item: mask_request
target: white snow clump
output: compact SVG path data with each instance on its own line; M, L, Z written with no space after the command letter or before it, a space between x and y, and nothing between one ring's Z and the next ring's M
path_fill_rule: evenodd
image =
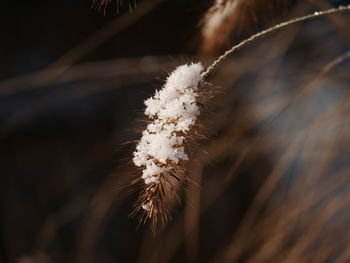
M143 132L142 137L136 148L133 160L134 164L139 167L143 167L143 173L142 178L146 184L155 183L159 183L159 178L161 174L165 174L170 169L168 166L169 162L178 164L180 160L188 160L188 156L183 148L185 137L178 134L186 134L195 123L200 112L196 100L198 87L199 83L202 79L201 74L203 67L201 63L193 63L195 64L183 65L178 67L169 75L163 88L155 93L155 95L145 101L146 108L145 113L152 121Z

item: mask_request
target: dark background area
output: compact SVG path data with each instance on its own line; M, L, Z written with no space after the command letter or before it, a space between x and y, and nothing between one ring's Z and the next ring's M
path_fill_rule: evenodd
M1 32L2 36L1 47L1 79L12 77L42 69L48 66L70 49L74 47L86 38L94 33L104 25L126 13L130 13L129 6L134 9L133 2L124 1L123 6L118 8L112 4L107 8L106 13L91 8L91 1L76 1L72 2L58 1L54 2L42 1L2 1L1 16ZM209 5L211 1L201 1L197 0L183 1L165 1L149 14L116 35L106 43L84 57L84 61L92 61L122 57L131 57L149 55L164 55L187 54L191 50L195 50L191 45L202 13Z

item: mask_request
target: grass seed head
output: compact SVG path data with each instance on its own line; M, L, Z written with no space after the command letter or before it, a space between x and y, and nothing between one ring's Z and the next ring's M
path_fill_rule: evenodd
M164 225L169 218L169 211L174 204L179 201L179 194L184 183L188 179L185 172L184 164L189 158L187 143L191 142L191 130L194 126L200 113L200 107L197 101L200 93L199 88L202 77L203 67L201 63L194 63L180 66L169 75L163 88L159 90L150 98L145 101L146 108L145 113L151 121L143 132L142 137L137 145L134 154L133 163L142 170L141 181L143 185L143 189L137 203L136 210L144 212L143 222L148 218L152 220L154 227L158 217L159 217Z

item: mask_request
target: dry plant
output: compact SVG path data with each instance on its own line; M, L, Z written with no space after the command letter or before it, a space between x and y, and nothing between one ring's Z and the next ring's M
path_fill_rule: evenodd
M209 76L216 68L222 62L233 53L251 42L270 33L290 25L313 18L350 10L350 6L341 6L339 7L318 12L283 22L249 37L238 44L233 46L217 59L205 70L201 63L180 66L170 74L163 88L156 92L154 96L145 101L146 108L145 113L152 121L142 133L142 137L136 148L133 161L135 165L142 168L142 176L144 188L136 205L136 212L145 211L142 222L145 222L147 218L151 219L153 228L156 226L158 215L164 225L168 221L170 210L178 200L181 189L187 179L184 162L188 160L189 156L185 149L190 148L193 141L190 131L198 132L194 129L200 110L200 102L197 98L206 96L204 89L199 97L199 91L201 87L208 86L206 82ZM227 8L226 4L219 2Z

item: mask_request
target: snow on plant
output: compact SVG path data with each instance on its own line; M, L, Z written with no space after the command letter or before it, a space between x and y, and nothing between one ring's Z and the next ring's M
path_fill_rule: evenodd
M204 68L200 62L194 64L184 65L180 66L169 75L163 88L155 93L155 95L145 101L146 108L145 113L152 121L143 132L142 137L139 142L134 153L133 161L135 165L142 168L142 178L146 187L145 194L141 196L140 204L150 217L157 213L163 204L158 202L165 202L157 195L164 194L164 184L168 184L171 191L175 186L171 178L180 179L179 172L182 166L181 162L188 160L189 156L185 149L186 137L193 125L195 124L200 111L197 101L199 84L202 79L201 74Z
M264 30L248 38L233 46L216 59L205 71L201 63L196 63L180 66L169 75L163 88L155 93L155 95L145 101L146 108L145 113L151 121L143 132L142 136L136 148L133 159L134 164L142 169L143 190L137 202L135 212L141 210L145 211L143 221L150 217L154 227L159 214L163 224L165 224L169 216L169 211L172 206L179 198L178 196L180 187L187 178L184 167L184 161L188 160L189 156L187 150L191 138L191 133L199 115L200 111L198 98L208 98L211 90L200 90L204 87L209 86L206 80L209 76L226 58L239 49L257 39L287 26L316 17L322 16L344 11L350 10L350 5L348 5L317 12L307 15L286 21ZM233 1L223 1L217 0L217 3L222 4Z

